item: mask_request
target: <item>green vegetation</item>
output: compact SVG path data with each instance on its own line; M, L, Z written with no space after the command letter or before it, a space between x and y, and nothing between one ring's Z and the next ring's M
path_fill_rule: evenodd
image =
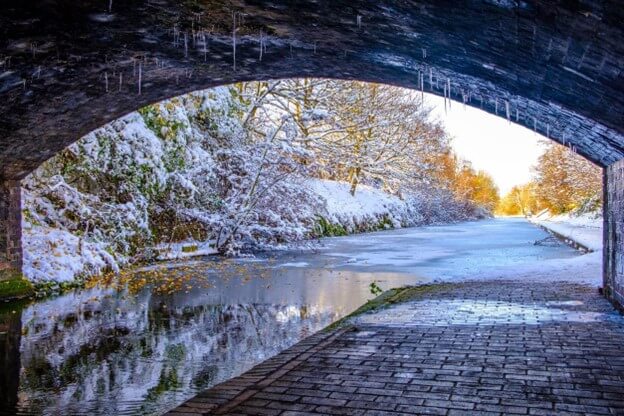
M328 237L345 236L350 234L368 232L388 230L394 228L394 225L389 215L385 214L376 222L366 222L355 225L355 230L349 230L339 223L333 223L324 217L318 215L314 229L314 237Z
M321 216L317 216L317 222L315 228L318 237L346 236L348 233L346 229L340 224L335 224L330 222L325 218Z
M192 245L188 246L183 246L182 248L182 252L185 253L192 253L197 251L198 250L198 246L196 245Z
M45 298L50 296L59 295L71 290L83 288L84 286L84 280L77 276L76 280L67 282L56 282L54 281L38 282L31 286L33 296L40 299Z
M453 284L428 284L426 285L401 287L388 290L384 292L380 295L373 299L368 301L355 311L330 325L323 330L330 331L347 326L349 321L353 318L371 312L384 309L390 306L412 300L437 291L446 289ZM375 282L374 287L371 283L371 290L380 288Z
M0 299L14 299L27 297L33 295L34 292L32 284L28 280L24 279L20 273L12 271L0 271Z

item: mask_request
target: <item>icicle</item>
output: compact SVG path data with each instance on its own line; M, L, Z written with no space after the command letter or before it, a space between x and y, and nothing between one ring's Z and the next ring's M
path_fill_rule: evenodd
M236 71L236 12L232 12L234 13L232 14L233 20L232 41L233 55L233 70Z
M264 42L263 38L263 34L261 31L260 36L260 46L259 61L262 61L263 55L263 48L264 50L263 42Z
M123 80L123 76L121 72L119 75L119 85L118 89L120 93L122 89Z
M444 103L445 115L447 112L447 88L445 84L443 89L444 95Z
M22 80L22 83L23 91L26 91L26 79Z
M187 32L184 32L184 54L185 58L188 58L188 39Z
M420 73L419 71L420 84L421 94L421 101L425 102L424 101L424 73Z
M496 98L495 101L495 115L498 115L498 103Z
M138 94L141 95L142 89L142 64L143 63L139 62L138 73Z
M105 92L108 93L109 91L109 86L108 75L106 71L104 76L105 82Z
M550 126L551 125L547 124L547 138L550 138Z
M108 11L110 14L112 11L113 0L109 0Z
M451 101L452 97L451 88L450 78L447 78L447 86L449 102L449 109L451 109Z
M208 61L207 60L208 47L207 46L207 40L206 36L204 32L202 32L203 51L204 55L204 62Z
M426 59L427 57L427 52L425 48L422 48L422 53L423 59Z
M433 75L432 70L433 69L429 68L429 76L430 90L433 90Z
M136 59L134 58L132 59L133 63L133 76L136 77Z
M358 28L361 28L362 24L362 17L361 15L357 15L357 24Z
M317 43L315 40L314 44L313 49L314 47L313 52L315 55L317 52Z
M510 111L509 102L507 101L505 101L506 119L507 117L508 122L510 122Z

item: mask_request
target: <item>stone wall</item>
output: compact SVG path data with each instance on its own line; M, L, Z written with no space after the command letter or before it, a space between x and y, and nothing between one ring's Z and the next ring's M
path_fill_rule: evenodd
M2 280L15 275L15 273L21 271L22 263L21 224L21 189L19 181L6 181L0 183L0 280Z
M605 168L604 223L604 290L606 295L619 309L624 310L624 159Z

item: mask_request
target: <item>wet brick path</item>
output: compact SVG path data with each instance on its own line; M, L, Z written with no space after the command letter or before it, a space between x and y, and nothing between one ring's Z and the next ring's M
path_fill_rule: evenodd
M352 319L350 325L336 331L318 333L240 376L203 393L172 411L169 415L227 414L246 415L295 415L320 414L343 415L476 415L524 414L530 415L624 415L624 320L595 289L580 285L503 283L442 285L415 296L409 301L378 312Z

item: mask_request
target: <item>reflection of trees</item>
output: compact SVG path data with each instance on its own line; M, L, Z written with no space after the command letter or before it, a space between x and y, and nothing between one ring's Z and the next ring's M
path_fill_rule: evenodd
M21 341L22 346L20 391L29 403L22 403L24 410L47 413L69 414L78 410L95 414L115 414L123 411L146 414L161 413L206 388L236 375L298 341L305 334L312 333L336 318L312 306L264 305L215 305L177 306L169 300L146 297L130 300L103 297L86 305L69 298L65 303L56 301L54 317L37 303L24 314L24 335Z

